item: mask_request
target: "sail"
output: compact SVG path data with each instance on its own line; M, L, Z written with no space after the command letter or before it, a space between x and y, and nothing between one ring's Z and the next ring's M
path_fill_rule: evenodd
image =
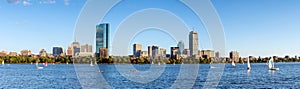
M269 64L268 64L270 69L271 69L273 65L272 66L273 63L271 59L269 60Z
M247 63L249 68L250 68L250 62L248 57Z
M235 64L233 60L232 62L232 66L235 66Z
M5 64L3 59L2 64L3 66Z

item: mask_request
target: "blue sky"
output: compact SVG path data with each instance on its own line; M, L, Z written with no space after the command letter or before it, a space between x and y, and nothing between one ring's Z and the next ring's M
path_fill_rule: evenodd
M224 28L226 39L226 46L227 52L234 50L239 51L242 57L251 55L258 56L266 56L277 55L281 56L288 55L292 56L300 54L299 40L300 24L300 1L296 0L212 0L212 2L221 19ZM52 52L52 46L61 46L65 48L73 41L73 33L77 17L80 13L81 9L85 4L85 0L33 0L27 1L19 0L19 2L8 2L5 0L0 0L0 36L1 40L0 47L0 51L16 51L18 52L23 49L29 49L36 53L42 49L46 49L48 52ZM106 22L111 23L111 33L113 37L117 27L127 16L133 13L137 10L149 8L160 8L171 12L179 17L187 24L190 30L194 29L199 32L199 48L207 49L211 49L207 32L199 19L195 19L195 15L187 8L176 0L157 0L143 1L139 0L135 1L127 1L129 0L123 2L111 10L107 15L102 22ZM168 35L157 30L148 30L136 35L129 44L138 43L142 43L145 51L147 45L158 45L167 49L167 53L168 53L170 46L176 46L176 42ZM184 39L186 48L188 48L188 41ZM127 52L130 54L132 49ZM128 54L119 54L123 56ZM148 35L150 34L157 34L155 35Z

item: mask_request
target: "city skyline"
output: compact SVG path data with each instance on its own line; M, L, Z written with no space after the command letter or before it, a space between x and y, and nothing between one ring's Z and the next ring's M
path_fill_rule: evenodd
M299 7L299 1L294 1L288 0L284 2L280 2L279 0L270 1L266 0L262 1L257 0L249 1L228 1L212 0L212 3L219 15L223 24L226 38L226 56L231 51L239 51L241 56L271 56L275 55L282 56L289 55L291 56L300 55L300 48L297 46L300 44L297 40L299 31L299 17L300 13L297 9ZM26 5L14 3L9 3L4 0L0 2L0 11L1 13L0 18L4 21L0 22L1 28L0 38L6 38L1 40L4 42L0 44L0 51L13 51L18 52L24 49L29 49L36 55L41 49L45 49L47 52L51 52L52 47L62 47L66 49L74 40L73 34L77 16L79 15L81 9L85 2L84 0L80 1L70 1L67 6L64 1L58 1L52 4L45 4L32 1L31 4ZM157 2L154 1L138 2L130 4L128 8L136 8L118 12L123 6L115 9L102 21L112 23L111 28L111 37L113 37L115 32L116 26L123 18L138 8L152 7L150 5L157 8L163 8L172 12L185 20L190 28L196 29L199 33L199 49L211 49L207 34L198 21L186 17L195 17L188 11L187 15L180 14L180 11L185 10L186 8L175 7L179 10L170 9L171 6L162 6L166 3L177 5L179 4L174 1L161 1L161 3L156 6ZM142 43L139 37L144 37L151 41L153 36L144 33L142 36L137 36L133 43ZM162 41L154 42L152 45L160 45L169 52L169 47L166 47ZM172 42L169 42L168 46L172 47L177 45L176 41ZM181 39L186 41L183 43L188 44L187 39ZM154 31L149 31L148 33L157 33ZM114 14L116 13L126 13L124 14ZM82 42L81 44L91 44ZM131 54L131 50L126 55ZM150 45L146 43L141 45ZM132 5L136 5L136 7L130 6Z

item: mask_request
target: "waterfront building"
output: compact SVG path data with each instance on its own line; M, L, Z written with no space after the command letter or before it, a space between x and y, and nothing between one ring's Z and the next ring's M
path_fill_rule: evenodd
M100 50L102 49L102 51L105 51L105 55L109 55L109 24L107 23L103 23L96 26L96 56L101 56L99 55L104 53L102 52L101 54Z
M152 58L152 46L148 46L148 57L151 58Z
M81 45L80 52L88 52L92 53L92 45L86 44L85 45Z
M148 57L148 52L146 51L141 51L141 57Z
M188 58L190 55L190 50L188 49L184 49L183 52L183 54L187 56Z
M75 42L77 41L73 42L71 45L72 49L72 56L74 57L80 53L80 46L79 42Z
M73 54L73 50L72 46L68 46L68 48L66 54L68 56L72 56Z
M0 54L0 56L7 56L7 52L5 51L1 51Z
M179 59L179 47L172 47L170 48L171 50L171 59Z
M140 57L141 56L142 46L141 44L133 44L133 55L136 57Z
M32 54L30 50L21 50L20 54L22 55L20 56L31 56Z
M201 50L201 54L200 52L201 57L207 59L214 58L214 51L212 50Z
M235 51L231 51L229 55L230 55L230 59L236 61L240 60L239 59L239 52Z
M217 58L221 58L220 53L218 50L216 53L215 51L215 57Z
M190 56L197 56L198 52L198 33L195 31L191 31L189 34L189 44Z
M164 48L159 48L160 59L161 58L165 58L166 56L166 49Z
M179 46L179 54L183 54L184 46L184 45L183 41L179 41L177 45L178 48Z
M99 57L105 58L109 58L108 52L108 48L100 48L99 51Z
M48 56L46 51L47 50L44 49L40 50L39 55L42 57L47 57Z
M63 54L63 48L61 47L53 47L52 54L54 57L57 57L61 55L62 52Z
M152 58L156 59L157 58L159 57L159 46L152 46Z
M18 56L17 52L9 52L9 54L7 55L12 56Z

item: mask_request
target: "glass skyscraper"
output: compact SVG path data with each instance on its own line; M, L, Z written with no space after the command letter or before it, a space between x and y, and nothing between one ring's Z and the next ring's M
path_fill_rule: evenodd
M108 51L109 43L109 24L107 23L103 23L96 26L96 53L99 54L100 48L106 48Z

